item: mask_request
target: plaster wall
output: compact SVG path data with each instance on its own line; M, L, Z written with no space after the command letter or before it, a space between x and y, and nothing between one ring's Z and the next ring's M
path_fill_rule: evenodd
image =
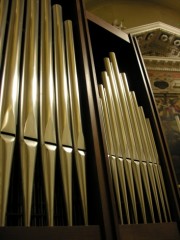
M180 15L179 8L175 9L170 7L149 1L127 1L107 0L105 1L101 0L96 1L85 1L85 5L87 10L97 16L112 24L115 19L120 23L123 19L123 23L126 28L130 28L151 23L159 21L170 25L176 27L180 28ZM179 4L180 6L180 1Z

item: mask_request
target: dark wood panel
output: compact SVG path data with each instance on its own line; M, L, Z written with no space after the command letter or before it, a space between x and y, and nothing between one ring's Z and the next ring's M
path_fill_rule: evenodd
M89 107L89 118L87 114L84 119L84 124L86 131L88 137L86 138L87 142L87 146L92 146L91 149L87 147L87 154L90 149L91 162L89 160L88 173L91 168L92 170L91 172L97 173L97 184L89 188L93 193L90 195L89 193L89 200L99 202L100 205L96 212L93 212L95 219L99 216L99 223L102 229L102 236L103 240L119 239L118 235L119 233L118 229L118 225L117 214L115 210L115 201L113 197L112 188L110 177L109 165L107 157L106 150L103 143L103 138L100 125L99 112L97 97L97 83L92 52L91 49L91 45L89 35L89 31L86 17L84 13L85 12L84 7L82 1L77 1L77 8L79 24L79 33L80 39L79 43L81 43L78 48L78 40L77 43L77 47L80 57L78 58L79 74L82 80L80 84L81 84L82 96L87 90L88 102L83 101L82 110L85 106L85 113ZM95 197L94 192L98 188L98 192L99 198ZM91 126L88 130L87 125L87 121L90 121ZM91 174L91 179L94 178L95 174ZM92 151L94 149L94 158L92 155ZM88 141L93 138L93 143Z
M3 240L13 239L20 240L53 240L82 240L100 240L101 238L100 227L98 226L74 226L72 227L1 227L0 230L0 239Z
M128 34L116 28L111 26L110 24L106 22L102 19L87 11L86 12L85 11L86 15L86 16L89 21L93 22L104 29L106 31L111 33L109 34L113 34L119 37L119 39L122 39L127 42L131 42L129 40Z
M120 235L120 239L123 240L179 240L180 238L180 234L177 223L172 222L170 223L164 223L148 224L128 225L120 225L119 227Z

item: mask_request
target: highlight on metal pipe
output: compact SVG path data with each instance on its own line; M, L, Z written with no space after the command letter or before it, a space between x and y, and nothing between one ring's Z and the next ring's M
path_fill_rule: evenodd
M63 185L65 201L66 206L67 222L70 227L73 223L72 204L72 167L73 153L72 138L70 118L70 111L69 92L67 79L66 62L66 58L64 38L64 25L62 13L62 7L56 4L52 6L53 14L53 21L54 53L54 63L55 81L56 103L56 111L57 133L57 139L59 150L61 170Z
M117 135L115 139L115 128L114 130L115 125L112 124L112 119L109 113L111 113L110 112L107 100L106 91L101 83L100 85L99 83L99 92L100 98L103 117L104 123L105 136L107 147L109 158L110 166L110 170L113 166L112 172L112 177L114 182L114 186L116 186L115 190L118 206L120 221L121 224L123 224L125 220L126 220L129 225L130 223L129 208L128 203L127 192L126 187L127 189L125 178L124 168L123 163L123 159L119 157L116 146L117 142L116 144ZM121 204L123 199L126 214L125 219L123 217ZM122 192L122 200L120 195L121 194L120 190L120 186L121 186ZM117 172L119 180L115 176L117 170ZM116 161L116 163L112 164L111 160L112 162ZM113 169L117 168L114 171ZM114 158L115 155L115 160Z
M103 84L107 94L107 100L109 112L109 117L111 120L112 137L114 138L115 148L115 152L118 157L123 159L123 166L122 164L120 165L124 167L124 171L126 176L127 185L129 189L130 197L129 201L131 202L133 215L133 221L138 222L137 210L136 205L135 191L134 186L134 182L132 170L132 165L130 160L125 157L130 155L129 154L129 150L127 153L126 149L127 147L125 146L126 141L125 132L120 120L121 119L121 115L120 111L117 106L117 101L115 105L115 99L112 92L111 87L108 75L106 71L102 72L102 76Z
M16 134L16 128L18 108L19 85L20 79L20 57L21 45L22 29L24 1L16 0L12 4L11 9L11 13L9 27L6 47L2 78L1 85L0 108L1 109L0 120L0 131L12 134Z
M142 185L142 179L140 171L140 163L134 160L139 160L138 152L136 146L137 139L136 141L137 135L133 133L133 129L134 129L132 116L130 110L130 106L129 106L126 93L124 83L119 72L118 66L116 58L115 53L111 52L109 54L110 56L110 60L105 64L108 65L109 73L110 71L110 67L112 72L112 77L109 79L111 79L114 90L114 95L118 100L119 98L118 105L119 107L122 106L122 111L124 118L127 139L129 150L130 148L130 158L132 161L132 166L135 184L137 191L138 199L139 197L140 206L142 214L143 222L146 223L147 221L146 216L146 212L144 199L144 195Z
M4 45L4 38L6 26L7 16L8 8L9 0L1 0L0 3L0 27L1 25L0 34L0 65L1 67L2 53Z
M10 178L12 162L14 149L15 142L15 138L14 136L10 136L5 134L1 134L0 137L0 172L1 170L0 179L0 222L0 226L5 226L6 222L6 214L8 198L8 194Z
M9 25L6 46L5 53L5 57L4 64L2 68L1 90L0 93L0 149L0 168L3 172L0 176L0 225L3 226L5 225L5 218L7 206L9 185L10 181L11 169L13 158L14 147L16 138L16 130L18 110L19 89L20 75L20 54L21 50L22 28L24 9L24 0L14 0L11 5ZM7 5L3 1L1 5L5 4L4 13L2 8L0 14L7 14ZM2 31L4 31L3 26L2 27ZM5 19L2 20L5 21ZM1 41L2 44L2 38Z
M24 207L24 222L25 226L30 226L31 217L32 195L34 179L35 164L36 160L36 155L38 143L38 78L38 35L39 13L39 0L28 0L27 2L25 36L24 43L23 56L22 77L21 81L20 100L20 145L21 163L22 183L23 187Z
M141 216L144 223L151 221L154 223L157 221L159 222L171 220L170 212L161 169L158 158L155 143L149 121L144 115L143 108L137 104L135 93L129 90L128 82L125 73L120 73L118 67L117 60L114 52L109 53L110 58L104 58L104 62L106 71L102 72L102 82L104 83L99 85L99 92L103 118L103 122L106 141L112 177L114 183L116 199L118 203L118 208L120 211L120 220L123 224L123 218L121 215L122 210L121 205L121 201L125 199L126 193L122 194L122 199L119 197L122 191L122 175L120 181L120 175L124 172L128 190L129 193L128 200L132 205L133 212L130 216L136 224L139 222L140 213L139 209L141 209ZM118 166L118 161L112 165L112 157L116 155L118 160L122 156L123 164ZM116 174L117 169L122 171L119 174L119 179L117 179ZM158 219L155 219L155 212L157 213ZM146 197L148 204L145 204L145 197ZM150 213L150 217L146 215L148 211ZM137 206L139 200L139 208L137 211ZM118 193L118 188L120 188L121 192ZM135 190L136 191L137 199L135 197ZM128 213L126 209L126 215Z
M137 155L138 157L140 170L142 179L142 183L144 187L144 191L146 195L147 199L148 205L150 212L152 222L155 222L153 206L152 201L150 186L149 181L149 177L148 175L146 162L147 160L145 156L147 155L144 153L145 149L143 146L143 143L141 131L139 128L141 127L141 124L139 124L139 119L138 121L137 116L136 107L133 106L132 93L129 89L127 78L125 73L121 73L121 80L123 83L124 87L124 91L126 95L126 100L129 107L129 112L131 120L132 127L133 133L136 139L135 143L137 151ZM147 209L147 206L144 207Z
M74 43L73 28L72 22L71 20L67 20L64 22L65 32L66 53L67 59L67 65L68 81L70 96L71 121L72 127L73 143L76 166L78 181L80 192L81 201L83 212L84 222L86 226L88 223L88 213L87 200L86 177L86 153L85 144L82 126L81 113L80 98L79 93L78 78L76 66L75 51Z
M153 207L154 209L158 214L158 220L156 221L162 222L162 216L161 214L159 201L156 183L155 181L155 177L153 172L152 163L152 157L150 153L150 151L147 140L146 131L144 124L144 122L141 115L141 112L140 108L142 108L138 105L136 97L134 92L132 92L132 101L133 105L136 110L138 126L142 138L142 142L144 151L145 159L146 160L144 164L143 163L144 169L147 168L148 176L150 185L152 190L151 189L151 193L154 198L154 203ZM151 212L151 216L153 217L152 213L152 209ZM146 186L148 186L148 182L147 181ZM149 202L151 205L151 200L149 198L150 202Z
M54 221L53 217L54 215L54 197L55 175L56 151L57 147L56 142L55 105L55 92L53 70L52 45L52 23L51 8L51 4L50 0L42 0L41 3L41 13L40 30L41 28L40 37L40 138L41 150L42 162L44 179L46 202L47 207L48 223L49 226L54 226Z

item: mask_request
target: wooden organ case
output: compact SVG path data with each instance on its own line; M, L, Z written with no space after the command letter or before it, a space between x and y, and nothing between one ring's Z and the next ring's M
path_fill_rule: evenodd
M0 100L0 239L63 239L83 239L132 240L151 239L174 240L179 239L180 201L175 175L159 119L149 81L136 40L131 36L124 33L89 13L85 11L82 0L0 0L0 9L1 33L0 38L0 75L1 79Z

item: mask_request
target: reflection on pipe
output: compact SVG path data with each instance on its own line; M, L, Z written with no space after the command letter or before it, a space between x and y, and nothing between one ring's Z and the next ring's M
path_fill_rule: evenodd
M24 218L25 226L30 226L31 212L32 195L32 191L34 179L34 172L36 156L38 141L38 102L38 31L39 9L39 0L28 0L27 2L26 21L25 34L24 53L23 60L22 77L21 90L20 113L20 146L21 158L22 180L23 187L24 205Z
M12 1L10 22L7 42L6 49L5 57L5 61L3 71L1 90L0 103L0 107L1 111L0 116L0 128L1 132L7 132L5 133L15 134L16 132L17 113L18 109L19 82L20 68L19 70L21 44L22 28L23 13L24 1L18 0Z
M15 142L15 138L14 136L10 136L3 134L1 134L0 137L0 226L5 226L5 219L7 206L8 196L9 183L10 179L11 170L13 154L14 146Z
M1 25L0 32L0 65L1 67L2 54L4 43L4 39L5 31L7 16L8 8L9 0L1 0L0 3L0 27Z
M72 152L73 154L72 143L71 131L70 122L70 117L69 94L67 82L66 63L65 53L64 36L64 29L62 15L62 9L60 5L53 5L53 14L54 52L54 65L55 75L56 97L56 102L57 124L57 137L59 149L61 170L64 191L66 208L68 226L73 224L72 219Z
M114 117L109 114L110 111L109 108L106 93L106 88L105 90L102 84L100 84L99 87L99 92L101 101L102 111L104 118L104 126L106 130L105 129L106 140L108 152L110 163L110 167L112 170L112 177L114 182L115 190L118 206L120 221L122 224L124 223L122 211L122 206L121 206L119 186L120 184L122 191L122 196L125 208L126 213L127 223L130 224L130 220L128 202L126 187L123 159L119 157L117 149L115 152L115 147L117 143L116 140L118 136L116 136L117 131L115 129L115 123L113 126L113 121ZM115 170L113 170L112 159L114 163L114 161L115 160L116 162L116 168L118 172L118 174L119 180L116 180L115 174ZM114 160L113 156L116 156Z
M109 54L109 58L104 58L105 70L107 71L102 72L102 82L104 83L99 85L99 92L102 111L104 129L112 178L114 185L115 194L117 205L119 212L120 223L123 225L125 218L128 224L132 220L135 224L142 220L144 224L150 219L153 223L171 220L170 211L164 182L161 167L159 163L158 155L149 119L146 118L142 107L138 106L135 93L130 91L125 73L120 73L119 71L115 53L111 52ZM129 195L122 189L127 186ZM144 196L148 201L148 206L145 205ZM135 206L139 203L140 212ZM133 210L131 216L129 213L129 209ZM150 218L148 217L147 212L150 212ZM158 219L155 219L155 211ZM124 209L126 217L123 215ZM121 184L124 180L125 184Z
M122 108L122 114L124 118L121 120L125 122L124 123L127 139L128 146L130 150L130 158L132 162L132 167L134 179L137 191L137 195L140 203L140 206L142 214L143 222L145 223L147 222L146 215L144 199L143 191L142 186L142 181L140 171L140 167L139 163L134 160L138 159L137 152L135 145L136 140L135 139L136 135L133 134L133 128L134 128L130 113L130 111L129 107L125 90L124 83L121 76L119 72L118 66L115 54L112 51L110 54L109 53L112 67L112 77L114 76L111 81L111 86L115 85L114 86L114 96L118 101L118 106ZM108 66L109 65L108 69L110 69L110 61L107 62L109 62Z
M126 150L127 146L124 146L125 141L126 142L125 132L123 127L122 125L122 121L120 120L122 115L119 108L118 109L117 99L114 98L110 83L109 77L107 73L108 72L102 72L102 76L103 84L107 94L107 100L109 112L109 118L111 119L112 137L114 138L114 142L116 145L116 155L121 159L122 157L123 161L124 171L125 173L130 194L130 201L132 205L132 209L135 223L138 223L138 221L136 203L135 193L134 184L131 161L125 157L127 156L125 155L129 155L129 150L127 153ZM123 150L118 151L123 146ZM123 140L123 144L121 144L122 142ZM122 166L122 161L121 164Z
M4 65L2 71L3 71L1 84L0 101L0 129L1 133L0 146L0 167L1 171L0 178L0 225L3 226L5 225L5 217L7 205L9 184L10 178L14 146L15 140L17 119L18 107L19 88L20 74L20 55L21 47L22 27L24 8L24 0L14 0L11 5L11 9L9 27L5 54L5 58ZM7 9L4 10L7 11Z
M85 159L85 146L82 126L81 117L81 112L79 96L79 91L77 74L76 65L73 33L72 23L70 20L66 20L65 23L65 30L66 46L67 62L68 80L70 92L70 102L72 122L73 143L74 147L74 152L76 164L78 180L79 185L82 204L84 219L84 223L88 225L88 221L87 198L86 182Z
M54 210L54 193L55 171L56 149L56 140L55 117L55 95L53 74L52 53L52 30L51 9L51 5L50 0L42 0L41 3L41 25L40 48L40 136L41 150L42 160L44 179L45 191L47 207L48 221L49 226L53 226L54 222L53 218Z
M147 123L147 126L150 139L150 143L152 144L152 149L155 161L153 161L157 164L154 164L157 169L157 173L159 176L162 189L167 210L168 217L171 222L171 215L168 201L165 185L162 172L162 169L159 163L159 159L157 150L154 138L152 131L152 130L149 119L146 119Z

